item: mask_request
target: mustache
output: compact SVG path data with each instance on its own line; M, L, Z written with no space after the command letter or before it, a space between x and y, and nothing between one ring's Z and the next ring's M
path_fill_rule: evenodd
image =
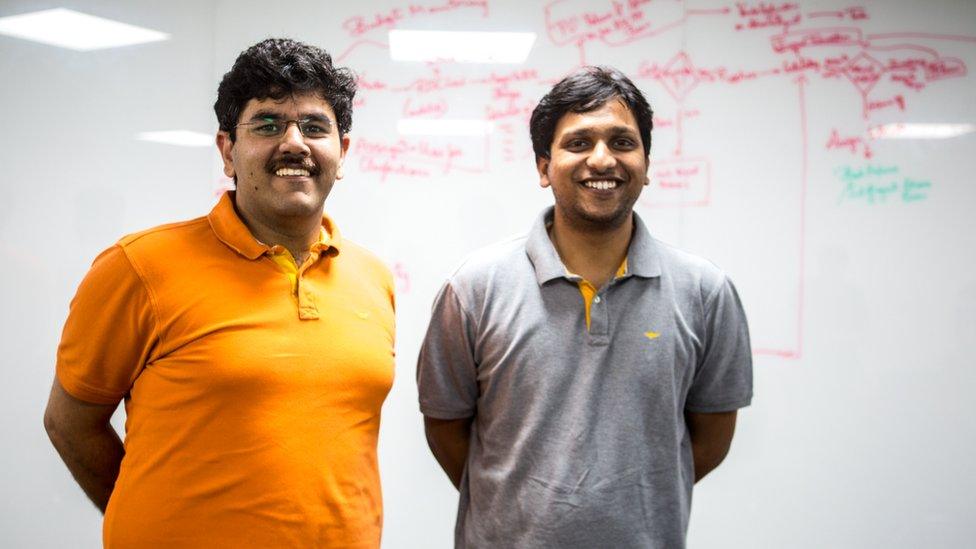
M267 172L273 174L278 170L283 168L298 169L304 169L308 171L311 177L319 174L321 170L318 165L313 162L310 158L297 155L285 155L274 159L269 160L265 167Z

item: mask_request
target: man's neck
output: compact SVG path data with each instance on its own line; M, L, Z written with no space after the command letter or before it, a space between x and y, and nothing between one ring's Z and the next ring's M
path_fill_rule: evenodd
M281 245L290 252L298 266L302 265L309 256L311 246L319 240L321 234L322 212L316 217L290 219L285 222L268 223L256 216L249 215L238 208L238 213L242 221L254 237L262 243L270 246Z
M633 231L633 215L629 215L624 223L618 227L601 230L576 226L561 219L557 210L549 234L555 248L564 264L569 271L582 277L599 289L614 276L626 257Z

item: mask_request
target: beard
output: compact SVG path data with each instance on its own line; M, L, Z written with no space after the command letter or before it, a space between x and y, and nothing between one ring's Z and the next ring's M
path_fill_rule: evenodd
M625 224L631 215L638 196L624 196L614 207L598 210L588 208L584 201L576 197L561 200L556 195L556 208L561 211L563 219L578 229L593 232L605 232L617 229Z

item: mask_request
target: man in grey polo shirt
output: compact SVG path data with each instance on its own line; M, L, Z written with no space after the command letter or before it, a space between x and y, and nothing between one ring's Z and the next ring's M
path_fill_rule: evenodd
M429 329L420 354L417 377L428 442L439 463L461 493L455 538L457 547L579 548L602 547L684 547L693 484L721 462L731 444L737 409L750 403L752 392L751 352L745 316L732 282L715 265L655 240L632 209L647 179L652 112L645 98L627 77L613 69L588 67L561 80L541 101L532 114L531 133L541 185L552 189L556 204L542 213L526 237L498 244L473 254L446 282L436 300Z

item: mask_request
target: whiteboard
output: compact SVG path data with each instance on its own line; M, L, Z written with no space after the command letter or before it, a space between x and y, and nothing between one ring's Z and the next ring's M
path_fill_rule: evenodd
M976 100L976 4L969 2L739 2L620 0L529 2L482 0L371 0L362 2L174 2L162 7L75 1L74 9L168 32L170 41L84 54L0 36L5 111L0 250L9 267L3 274L3 432L8 442L0 474L5 491L0 536L11 546L98 546L100 518L71 479L43 434L41 417L68 302L95 255L125 233L206 213L229 182L222 176L215 149L175 147L133 139L140 132L186 128L211 135L216 129L211 107L219 79L242 49L268 36L289 36L324 47L361 77L345 173L325 205L345 236L366 246L390 264L397 281L397 379L384 409L379 452L385 494L384 547L450 547L457 495L426 449L414 382L415 363L434 293L468 252L526 230L552 196L538 185L526 122L533 106L552 84L581 64L610 64L626 72L647 95L655 112L650 182L635 208L657 238L713 260L735 280L749 318L755 355L755 401L742 413L728 460L696 487L689 536L690 547L954 547L970 545L976 476L968 474L965 459L976 450L976 419L968 404L976 383L967 344L976 321L976 227L970 212L976 204ZM535 33L535 41L524 64L392 61L388 32L394 29ZM487 120L488 131L474 136L401 134L402 120ZM26 1L0 5L0 16L34 10Z

